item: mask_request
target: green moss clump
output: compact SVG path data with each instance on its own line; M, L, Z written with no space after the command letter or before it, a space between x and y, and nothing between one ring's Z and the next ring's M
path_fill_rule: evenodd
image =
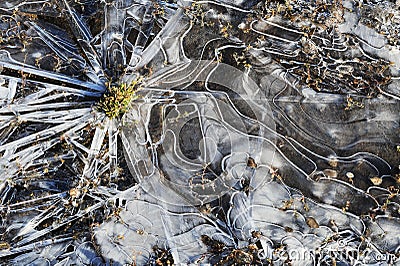
M119 117L125 113L128 110L130 102L138 98L138 96L136 93L140 88L140 84L141 78L135 80L131 83L129 85L124 83L120 84L121 85L115 86L109 85L106 93L102 97L100 101L97 106L99 110L104 112L109 118L114 118Z

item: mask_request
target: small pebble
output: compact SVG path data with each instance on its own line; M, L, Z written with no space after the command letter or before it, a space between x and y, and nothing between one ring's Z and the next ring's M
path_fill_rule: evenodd
M319 228L319 225L317 221L312 217L307 217L306 220L307 225L311 228Z
M350 179L354 178L354 174L351 172L347 172L346 174L346 178L347 177Z
M324 172L323 173L328 177L332 178L336 178L338 174L336 170L330 169L326 169L322 171Z
M382 178L381 178L377 176L370 178L371 181L374 185L379 186L382 182Z

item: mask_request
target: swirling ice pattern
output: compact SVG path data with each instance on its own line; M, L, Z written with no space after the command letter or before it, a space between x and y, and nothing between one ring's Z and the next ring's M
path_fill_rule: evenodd
M398 35L400 14L396 4L386 1L363 5L357 1L260 1L225 1L43 0L7 0L0 3L0 177L1 223L0 264L19 265L165 265L177 264L246 265L284 265L379 264L398 263L400 249L399 146L399 58ZM141 83L126 113L119 117L107 117L98 105L110 85L129 84L138 79Z

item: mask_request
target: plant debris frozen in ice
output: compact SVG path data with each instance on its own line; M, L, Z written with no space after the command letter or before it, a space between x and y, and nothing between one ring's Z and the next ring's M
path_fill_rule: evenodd
M107 92L103 96L99 103L98 108L103 112L110 118L115 118L120 116L124 114L128 109L130 102L136 99L136 92L139 88L138 86L139 80L135 80L128 84L123 83L118 86L108 85Z
M254 1L196 1L5 0L0 3L0 205L1 221L0 264L21 265L164 265L198 263L217 265L270 264L274 265L353 264L384 264L399 261L400 241L397 233L400 228L399 76L399 5L390 1Z

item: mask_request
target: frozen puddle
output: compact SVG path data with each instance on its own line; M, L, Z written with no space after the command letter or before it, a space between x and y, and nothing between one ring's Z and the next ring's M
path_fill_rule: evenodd
M134 1L8 0L0 2L0 265L15 265L397 265L400 260L400 145L399 44L400 18L399 5L390 1L363 3L348 1Z

